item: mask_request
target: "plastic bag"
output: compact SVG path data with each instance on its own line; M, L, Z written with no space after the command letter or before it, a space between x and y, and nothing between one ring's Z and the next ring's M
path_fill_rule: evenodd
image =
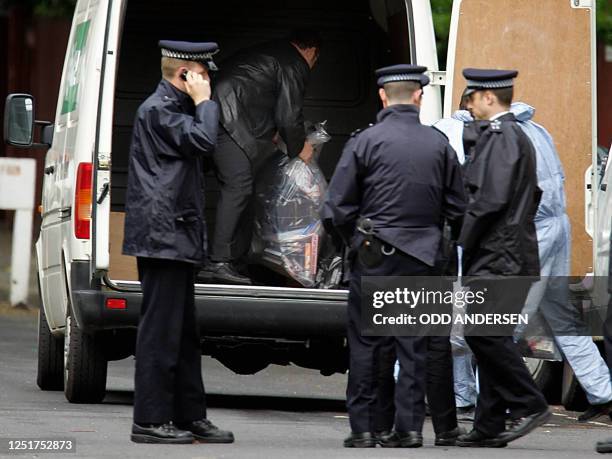
M256 250L262 263L294 279L304 286L311 287L316 284L319 251L324 233L319 214L327 186L325 178L317 163L323 144L331 140L322 123L306 125L306 140L312 144L314 152L312 161L308 164L297 158L287 161L285 157L277 157L275 163L268 164L268 170L263 177L258 177L256 218L255 233L260 247Z

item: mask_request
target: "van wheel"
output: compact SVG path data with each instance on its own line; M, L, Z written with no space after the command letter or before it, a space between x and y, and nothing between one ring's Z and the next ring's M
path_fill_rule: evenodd
M566 362L563 369L562 388L562 403L566 410L571 411L583 411L587 409L589 405L586 395L579 383L570 365Z
M96 338L95 334L87 334L81 331L69 311L66 323L66 328L64 348L64 380L65 396L70 403L100 403L105 395L108 363L102 347L102 340Z
M37 384L41 390L50 391L56 391L63 390L64 386L64 358L63 354L64 344L64 339L55 336L51 333L45 314L44 307L41 306L38 316L38 352L37 375Z
M563 366L563 362L549 361L533 358L524 358L527 367L536 383L542 392L549 404L554 405L561 403L561 393Z

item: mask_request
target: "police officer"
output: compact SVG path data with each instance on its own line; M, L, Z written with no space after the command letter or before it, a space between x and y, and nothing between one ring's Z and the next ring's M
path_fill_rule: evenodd
M233 433L219 430L206 417L205 393L202 381L200 340L194 305L194 268L203 262L206 243L203 197L203 156L211 156L216 144L219 116L218 105L211 98L208 70L215 67L211 56L219 49L215 43L197 43L159 41L162 57L161 65L163 78L155 91L139 108L136 115L130 151L123 253L137 257L138 272L143 294L136 348L134 415L131 440L140 443L192 443L195 439L201 442L232 443Z
M379 356L389 337L361 336L361 276L409 275L424 276L431 275L441 238L441 223L445 217L454 221L461 219L465 206L462 177L456 156L443 133L419 123L419 110L424 86L429 83L425 66L397 65L380 69L376 72L383 109L378 115L377 124L361 132L354 133L347 143L331 180L323 211L324 225L336 229L358 254L351 261L347 332L350 354L347 405L352 433L344 442L345 447L374 447L377 442L375 437ZM422 430L425 414L425 365L427 342L425 337L396 337L395 348L401 367L395 395L395 432L384 439L383 447L417 447L422 445ZM355 226L362 226L371 224L375 239L364 252L367 242Z
M473 290L486 291L501 309L522 308L529 290L530 281L511 284L512 288L503 288L503 279L511 276L516 279L535 278L539 275L538 249L534 219L539 200L534 148L509 111L513 93L513 83L518 71L509 70L464 69L463 74L467 81L468 108L476 120L488 120L489 124L481 125L466 172L466 184L470 198L459 241L463 249L463 275L473 278L469 282ZM551 415L546 402L527 369L517 347L510 336L470 336L466 328L466 341L477 359L480 387L473 431L458 438L457 446L501 447L528 433L545 422ZM512 423L505 431L505 418L507 409L511 411Z

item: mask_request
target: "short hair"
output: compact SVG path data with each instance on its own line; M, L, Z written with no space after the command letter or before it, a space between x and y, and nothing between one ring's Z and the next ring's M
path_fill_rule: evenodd
M501 105L508 106L512 105L513 97L513 86L509 87L489 90L497 97L498 101Z
M319 32L316 30L308 28L299 28L291 31L287 39L292 43L293 43L299 48L303 50L310 48L321 49L321 38Z
M406 101L412 98L413 95L417 90L422 89L420 83L415 81L398 81L396 82L392 82L386 83L383 87L388 99L392 101Z
M188 62L183 60L174 58L166 57L161 57L161 67L162 77L170 79L174 77L178 68L182 66L187 66Z
M162 76L169 79L174 78L175 73L179 67L183 67L192 68L195 63L194 61L188 61L181 59L177 59L173 57L162 57Z

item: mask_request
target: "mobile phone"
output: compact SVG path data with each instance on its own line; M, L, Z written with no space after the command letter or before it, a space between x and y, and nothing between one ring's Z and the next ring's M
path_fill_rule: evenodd
M187 79L188 71L186 70L182 72L181 76L180 76L183 81L187 81Z

